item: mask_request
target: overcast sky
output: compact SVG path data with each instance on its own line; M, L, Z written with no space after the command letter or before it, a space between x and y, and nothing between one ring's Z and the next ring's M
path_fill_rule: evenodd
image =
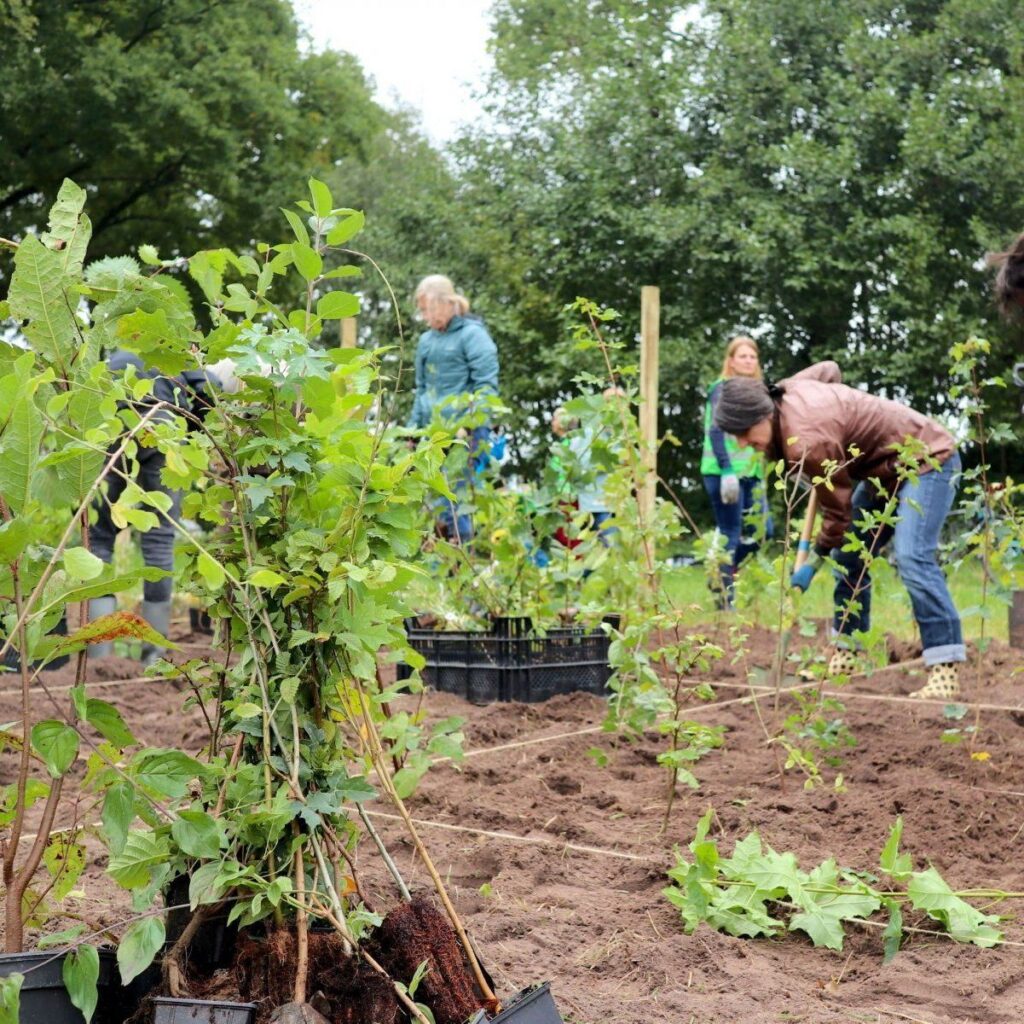
M489 62L486 46L490 0L293 0L296 13L317 49L329 48L347 51L355 55L376 82L378 99L387 106L393 106L396 98L421 111L424 129L433 141L440 143L452 139L461 123L473 121L481 109L472 97L473 88L479 86Z

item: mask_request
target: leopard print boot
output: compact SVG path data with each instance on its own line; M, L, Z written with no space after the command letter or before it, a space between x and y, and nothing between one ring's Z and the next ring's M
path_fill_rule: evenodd
M859 670L859 662L855 652L846 648L837 648L833 653L828 664L827 679L830 682L848 681L851 676Z
M959 663L946 663L931 666L927 683L922 687L910 694L911 698L922 699L950 700L958 698L961 693L959 681Z

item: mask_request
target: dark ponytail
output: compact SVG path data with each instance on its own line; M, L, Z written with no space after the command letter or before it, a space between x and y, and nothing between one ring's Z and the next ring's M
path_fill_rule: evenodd
M1019 317L1024 311L1024 232L1015 239L1011 247L1006 251L998 253L989 253L986 258L988 265L998 268L993 286L996 301L1003 315L1008 318Z

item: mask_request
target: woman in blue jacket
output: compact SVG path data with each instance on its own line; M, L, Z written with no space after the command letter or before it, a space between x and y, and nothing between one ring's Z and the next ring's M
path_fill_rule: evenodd
M497 395L499 367L497 349L481 319L469 314L470 305L467 299L456 292L450 279L442 275L430 275L421 281L415 292L417 308L428 329L420 336L415 357L415 397L408 426L421 429L428 426L436 411L443 419L456 418L468 412L474 396ZM439 520L442 531L456 543L472 536L472 519L468 513L459 513L447 502ZM490 426L480 426L474 429L471 442L471 451L490 437ZM456 483L455 490L465 489L465 480Z
M724 536L727 559L721 566L721 583L720 600L723 607L732 607L735 571L742 561L757 550L759 530L747 524L747 537L743 536L745 517L757 505L765 519L765 532L770 529L763 487L763 461L753 448L741 448L733 437L714 426L713 418L723 381L736 376L760 379L762 375L756 341L742 334L727 344L721 375L711 384L705 408L703 449L701 464L701 474L713 508L717 529Z

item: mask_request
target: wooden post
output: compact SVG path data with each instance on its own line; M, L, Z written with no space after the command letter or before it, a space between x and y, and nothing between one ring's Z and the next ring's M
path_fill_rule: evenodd
M354 317L346 317L341 320L341 348L353 348L357 346L357 319Z
M1009 645L1015 648L1024 648L1024 590L1013 590L1012 595L1012 602L1009 609Z
M658 408L660 312L660 289L655 286L643 286L641 292L640 404L639 419L643 449L643 464L646 471L644 482L640 495L640 510L645 522L649 521L654 510L657 480L656 468L658 436Z

